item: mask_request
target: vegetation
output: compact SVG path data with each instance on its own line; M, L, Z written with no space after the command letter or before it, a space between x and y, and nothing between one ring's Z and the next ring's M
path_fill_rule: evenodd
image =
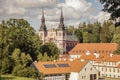
M18 77L10 75L2 75L1 78L1 80L33 80L33 78L28 78L22 77Z
M103 4L104 8L103 11L105 11L111 13L111 19L115 21L115 26L119 26L120 24L120 6L119 8L120 4L120 0L98 0Z
M55 44L51 43L47 43L44 45L41 45L41 40L40 40L38 35L36 35L35 31L26 20L22 19L10 19L7 21L2 21L2 23L0 25L0 64L3 64L1 65L0 66L0 70L2 73L3 74L11 74L16 76L31 77L36 77L38 73L30 67L33 61L38 60L46 61L49 60L53 60L57 58L58 56L59 51ZM42 59L40 59L40 55L42 55ZM43 47L44 46L44 48L45 49L41 50ZM48 50L43 50L46 49Z

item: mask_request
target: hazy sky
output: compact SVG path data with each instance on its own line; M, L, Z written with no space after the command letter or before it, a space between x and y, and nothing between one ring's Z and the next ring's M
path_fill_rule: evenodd
M0 23L1 21L1 20L5 20L11 18L23 18L27 20L31 25L32 26L38 31L41 23L41 9L44 8L46 21L46 24L48 28L53 27L55 28L58 27L60 14L60 8L62 7L64 15L65 21L64 20L65 25L71 25L78 26L80 22L84 22L82 21L88 22L92 22L97 21L102 22L107 19L109 18L109 14L101 11L102 7L98 0L0 0Z

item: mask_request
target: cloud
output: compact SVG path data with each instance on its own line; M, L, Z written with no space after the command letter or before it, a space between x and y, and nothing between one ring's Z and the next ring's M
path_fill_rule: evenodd
M102 23L106 20L108 20L110 18L110 14L106 12L100 11L102 12L97 13L99 14L95 16L91 16L90 18L98 21Z
M82 19L86 19L86 18L88 19L93 12L95 12L94 8L92 8L92 4L91 3L86 1L87 0L65 0L65 2L63 2L60 0L0 0L0 18L1 20L9 18L24 18L28 20L31 25L33 25L33 27L37 30L39 26L37 26L41 24L40 19L41 21L41 9L44 8L45 12L46 25L49 27L54 26L54 27L58 26L59 22L60 15L61 11L60 8L62 7L64 15L65 23L65 25L74 25L79 24ZM95 16L92 18L97 19L98 17L96 16L95 18Z

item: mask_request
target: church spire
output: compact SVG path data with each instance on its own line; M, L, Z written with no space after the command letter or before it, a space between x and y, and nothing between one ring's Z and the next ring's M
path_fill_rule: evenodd
M61 11L60 22L58 29L66 30L65 29L64 24L64 20L62 8L61 7Z
M64 19L63 14L62 7L61 10L60 22L61 23L63 24Z
M45 19L44 14L44 10L42 8L42 14L41 23L40 30L46 31Z

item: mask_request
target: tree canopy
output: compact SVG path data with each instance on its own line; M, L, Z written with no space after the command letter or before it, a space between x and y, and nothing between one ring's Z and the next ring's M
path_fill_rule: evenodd
M120 24L120 0L99 0L103 5L104 9L102 10L109 13L111 13L111 19L115 21L115 26L119 26Z

